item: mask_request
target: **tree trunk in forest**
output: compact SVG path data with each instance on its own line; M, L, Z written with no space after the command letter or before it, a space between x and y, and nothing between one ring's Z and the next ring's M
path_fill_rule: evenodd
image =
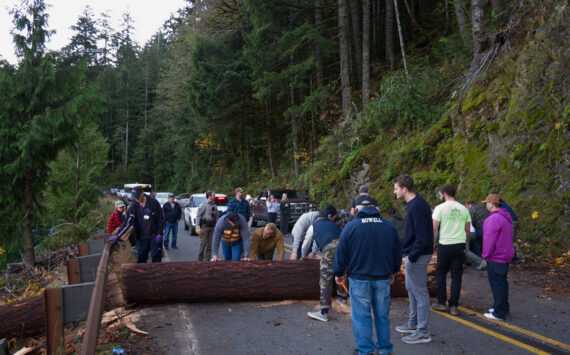
M450 20L449 7L448 0L444 1L445 9L445 20L444 35L446 35L449 29Z
M265 107L265 116L266 132L267 136L268 152L267 151L269 162L270 168L270 172L273 179L275 177L275 173L273 161L272 156L272 147L271 126L270 117L269 106L267 102L264 103Z
M474 55L471 67L473 72L479 67L481 63L486 40L484 22L484 7L483 0L471 0L472 14L472 29L473 47L473 51Z
M315 46L315 61L316 83L316 90L320 90L323 88L324 84L323 59L323 53L320 44L316 43ZM315 26L318 32L322 21L322 15L321 0L315 0ZM319 94L318 106L319 104L319 115L323 116L325 109L325 104L322 91Z
M453 0L454 4L455 11L457 19L461 37L465 46L469 46L470 39L467 26L468 26L467 19L467 14L465 6L465 0Z
M398 31L400 43L401 51L403 62L404 67L406 75L407 76L409 77L409 73L407 67L407 63L405 53L405 49L402 31L399 14L398 5L397 0L393 0L394 2L394 7L396 16Z
M491 9L494 10L499 10L501 7L501 0L492 0L490 1L491 5Z
M75 214L74 223L77 224L79 223L79 216L77 213L79 210L79 206L80 202L78 196L79 198L80 182L81 177L80 173L81 163L81 158L79 150L79 148L77 148L76 159L76 169L75 190L75 204L74 208Z
M352 21L351 20L352 28L352 42L354 49L354 68L356 68L356 76L360 87L362 84L362 59L363 61L362 52L361 34L360 23L360 17L359 0L350 0L350 10Z
M0 323L0 338L19 338L36 335L42 333L45 329L45 318L44 293L13 303L4 305L0 307L0 319L3 319Z
M368 103L369 99L369 91L370 69L370 0L363 0L363 33L362 70L362 102L363 108Z
M371 22L372 38L370 47L371 57L376 58L377 54L377 28L378 14L377 1L379 0L372 0L372 7Z
M340 71L342 92L342 106L344 119L348 119L350 116L352 111L350 79L348 52L348 32L346 14L346 7L345 0L337 0L338 6L338 16L339 38Z
M302 300L319 299L319 260L299 260L252 261L180 262L145 264L123 264L121 274L121 288L126 301L142 304L191 302L244 301ZM404 272L400 271L395 276L394 284L390 286L392 297L407 297ZM430 280L427 287L431 296L435 295L436 288L435 281ZM434 275L435 268L432 260L427 272L430 276ZM142 288L146 292L139 292Z
M386 59L390 64L390 69L393 70L395 69L395 63L393 47L394 47L393 41L394 33L393 17L394 19L393 10L393 5L392 0L385 0L386 16L386 34L385 32L386 38Z
M416 21L414 11L413 13L413 8L410 8L410 7L407 0L403 0L406 10L410 18L412 23L423 35L427 37L427 39L431 41L431 37L429 33Z
M25 253L25 263L27 267L33 268L36 263L35 257L33 236L32 232L34 219L33 218L33 213L34 209L32 185L34 177L34 173L31 168L27 168L26 173L25 182L26 180L25 191L25 199L26 213L24 219L24 231Z

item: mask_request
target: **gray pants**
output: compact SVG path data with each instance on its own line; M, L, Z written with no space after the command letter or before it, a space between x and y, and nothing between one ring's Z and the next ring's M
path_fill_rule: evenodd
M430 299L427 287L427 268L432 256L433 255L421 255L413 264L406 255L405 262L405 283L410 303L409 326L417 326L417 329L423 334L428 334L428 325L430 309Z

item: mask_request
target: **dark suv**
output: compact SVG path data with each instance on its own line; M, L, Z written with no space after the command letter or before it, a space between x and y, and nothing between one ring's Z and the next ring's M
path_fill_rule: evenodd
M291 214L289 218L289 226L292 226L298 219L304 213L317 210L317 203L306 198L299 192L294 189L269 189L265 190L262 190L257 197L253 199L251 207L253 218L253 226L260 222L263 224L268 223L268 216L266 203L269 196L272 195L280 202L283 193L286 193L290 202ZM280 212L278 212L277 225L280 225Z

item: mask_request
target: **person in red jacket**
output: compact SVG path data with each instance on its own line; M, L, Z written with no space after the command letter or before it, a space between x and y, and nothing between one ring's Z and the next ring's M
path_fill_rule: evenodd
M116 202L115 200L115 209L111 215L110 216L108 222L108 226L106 232L110 235L111 235L122 225L123 221L123 214L126 207L125 203L121 200L117 200Z

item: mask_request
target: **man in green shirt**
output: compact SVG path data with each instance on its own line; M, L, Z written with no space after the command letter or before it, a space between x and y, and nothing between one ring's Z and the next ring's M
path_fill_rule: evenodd
M432 308L441 311L447 311L447 305L446 276L449 271L451 272L451 285L450 296L448 302L450 315L458 315L457 307L461 289L463 266L465 256L466 242L469 238L471 217L467 208L455 200L455 188L451 185L447 184L440 187L438 192L440 199L445 202L435 207L432 215L433 223L434 243L434 247L437 251L437 267L436 271L437 291L437 303L432 305Z

